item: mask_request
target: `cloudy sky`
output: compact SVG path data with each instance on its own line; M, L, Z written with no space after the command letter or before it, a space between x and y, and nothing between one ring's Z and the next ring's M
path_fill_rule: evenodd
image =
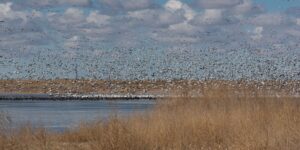
M100 55L106 52L110 49L118 48L131 49L129 48L144 49L141 53L152 53L146 48L165 49L212 49L216 51L226 51L234 49L250 49L259 52L266 50L272 50L272 53L284 52L285 53L299 52L300 30L300 1L296 0L0 0L0 53L1 57L14 57L23 58L40 53L55 53L60 55L73 56L77 55L78 53L90 55Z
M0 18L1 22L0 41L0 49L21 50L26 51L37 48L47 48L64 50L77 49L94 49L106 47L150 47L154 45L160 47L181 46L186 44L198 47L215 47L230 48L248 44L254 47L289 47L299 48L298 43L300 35L300 1L294 0L179 0L0 0Z

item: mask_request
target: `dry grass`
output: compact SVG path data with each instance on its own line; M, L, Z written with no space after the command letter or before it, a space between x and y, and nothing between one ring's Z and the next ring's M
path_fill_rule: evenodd
M110 121L82 124L79 128L62 133L50 133L42 129L36 131L29 128L25 128L8 135L2 134L0 137L0 149L10 149L14 150L23 149L37 150L42 149L68 149L72 150L81 149L93 150L98 149L130 149L134 150L147 149L206 149L247 149L251 150L262 149L283 149L296 150L300 149L300 103L299 98L281 97L268 97L261 94L265 92L258 90L247 91L243 88L233 90L232 88L223 85L201 89L204 93L202 98L195 98L189 97L189 92L183 92L184 98L161 100L157 106L151 111L145 115L141 115L137 114L129 118L125 118L111 117Z

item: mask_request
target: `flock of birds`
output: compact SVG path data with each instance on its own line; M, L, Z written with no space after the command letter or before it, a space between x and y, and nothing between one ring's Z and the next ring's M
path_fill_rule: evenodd
M300 56L296 53L279 53L272 55L257 54L256 51L244 49L238 50L229 50L225 52L217 51L213 49L163 49L155 48L151 49L143 48L138 49L122 48L116 48L109 50L102 49L96 54L92 51L77 51L76 55L71 57L67 55L62 55L62 52L54 52L50 50L41 51L25 58L13 56L0 56L0 66L1 70L0 75L0 79L54 79L58 78L85 79L105 79L109 80L113 79L132 80L153 80L160 79L164 80L173 79L194 79L198 80L213 79L235 80L239 79L250 80L300 80Z

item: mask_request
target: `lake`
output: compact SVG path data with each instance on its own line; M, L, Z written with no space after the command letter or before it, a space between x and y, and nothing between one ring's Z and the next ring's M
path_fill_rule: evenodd
M128 116L133 113L142 113L152 108L155 102L150 100L140 100L132 101L128 100L108 101L103 100L99 101L64 101L32 100L25 100L23 101L0 101L0 111L4 112L8 115L8 119L11 120L10 126L14 128L30 123L33 127L44 127L47 129L55 131L61 131L70 128L78 126L82 122L87 122L91 121L104 120L111 116L115 114L119 116L124 117Z

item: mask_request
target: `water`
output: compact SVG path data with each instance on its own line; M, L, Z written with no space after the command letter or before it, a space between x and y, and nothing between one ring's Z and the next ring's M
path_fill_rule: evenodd
M119 116L125 117L133 113L145 112L154 106L154 101L147 100L129 101L68 101L25 101L0 101L0 110L8 114L9 118L11 121L11 127L15 128L29 123L35 127L44 127L47 129L55 131L61 131L70 128L78 126L82 122L95 121L100 120L104 120L114 114L116 114Z

